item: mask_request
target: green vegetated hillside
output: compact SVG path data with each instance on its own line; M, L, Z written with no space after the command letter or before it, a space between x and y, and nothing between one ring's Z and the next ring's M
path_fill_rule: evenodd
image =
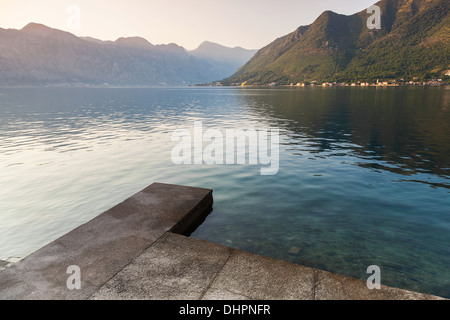
M286 84L313 81L347 82L352 81L375 81L379 79L411 79L415 77L419 79L442 78L450 67L450 21L448 0L382 0L375 4L381 8L381 30L367 28L367 21L371 15L365 10L350 16L341 15L330 11L323 12L310 26L303 26L258 51L251 60L242 67L232 76L221 82L226 85L243 83L252 84Z

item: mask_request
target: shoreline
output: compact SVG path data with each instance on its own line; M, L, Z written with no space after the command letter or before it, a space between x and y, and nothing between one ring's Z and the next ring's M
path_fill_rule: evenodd
M373 83L364 85L357 83L353 84L349 83L331 83L309 84L302 85L296 84L284 85L272 84L262 84L246 85L238 84L224 85L216 83L200 84L173 85L129 85L131 86L123 85L98 85L82 84L78 85L64 84L27 85L0 85L0 89L10 89L33 88L69 88L116 89L180 89L208 87L223 88L295 88L318 87L361 87L365 88L370 87L442 87L450 85L450 83L442 82L437 83L435 82L416 82L414 83L402 83L392 84L394 83L385 84L381 83L377 84Z
M212 190L186 186L154 183L123 202L33 253L0 273L0 299L7 300L251 300L447 300L442 297L382 285L376 290L370 289L366 281L263 256L189 237L192 232L207 218L213 207ZM72 278L80 283L79 289L70 286Z

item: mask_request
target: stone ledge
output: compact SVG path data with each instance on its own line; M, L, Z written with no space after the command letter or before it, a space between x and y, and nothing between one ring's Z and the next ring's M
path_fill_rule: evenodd
M168 232L96 292L90 299L95 300L242 300L431 300L436 300L441 298L429 295L383 286L381 290L369 290L363 281L262 256L257 255L201 240L189 238Z
M49 244L12 266L0 272L0 300L121 300L149 299L154 300L248 300L252 299L263 300L417 300L442 299L438 297L383 286L381 290L369 290L363 281L342 276L270 258L257 255L201 240L185 237L212 211L212 190L155 183L109 210ZM82 290L69 290L66 285L69 276L66 272L70 265L80 266ZM8 264L0 263L0 269Z
M0 272L0 299L87 299L106 282L165 233L174 229L184 231L192 227L186 224L196 221L210 212L212 204L212 190L197 188L155 183L121 203L35 252L13 266ZM82 289L71 291L67 289L66 283L69 276L66 272L70 265L78 265L82 272Z

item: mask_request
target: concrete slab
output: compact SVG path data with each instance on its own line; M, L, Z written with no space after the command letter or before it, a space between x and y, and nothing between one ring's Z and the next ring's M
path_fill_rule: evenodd
M171 233L167 233L108 282L97 293L93 295L92 299L128 299L132 298L156 300L200 299L231 255L232 249L207 242L193 239Z
M16 264L0 273L0 299L85 299L89 297L114 275L122 269L166 232L172 230L185 232L189 226L186 222L180 228L180 223L200 219L210 212L212 204L212 190L155 183L111 209L85 224L79 227L32 254ZM72 265L78 266L82 271L82 290L68 290L66 284L68 277L67 268Z
M309 268L237 250L233 250L232 255L218 275L211 287L216 292L231 293L257 300L311 300L314 296L314 270Z
M247 300L253 300L251 299L253 298L231 292L229 291L225 288L216 289L214 288L210 288L203 296L200 300L209 300L209 301L213 300L217 301L222 300L232 301Z

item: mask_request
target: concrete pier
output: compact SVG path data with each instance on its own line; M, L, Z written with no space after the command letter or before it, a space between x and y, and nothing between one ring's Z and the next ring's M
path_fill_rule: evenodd
M246 300L250 299L271 300L417 300L442 299L435 296L382 286L382 290L369 290L363 281L261 256L200 240L186 237L212 211L212 190L155 183L125 201L51 243L10 267L0 272L0 300L88 300L131 300L140 299L163 300ZM81 289L70 290L67 285L69 266L79 266Z

